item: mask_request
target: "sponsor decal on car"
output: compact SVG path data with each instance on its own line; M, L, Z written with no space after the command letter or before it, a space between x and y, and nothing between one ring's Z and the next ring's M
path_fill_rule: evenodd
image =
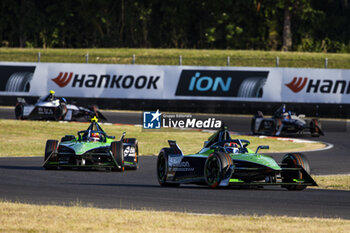
M169 160L168 162L169 168L169 172L184 171L194 171L194 169L190 164L188 161L182 161L182 158L184 157L173 157L169 156Z
M51 108L45 108L39 107L38 110L38 114L41 115L53 115L53 110L55 109Z

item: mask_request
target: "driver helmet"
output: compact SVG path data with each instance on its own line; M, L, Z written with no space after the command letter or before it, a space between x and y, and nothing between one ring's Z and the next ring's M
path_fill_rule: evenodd
M90 141L94 142L98 142L100 140L100 136L99 133L91 133Z
M55 91L54 90L50 90L49 93L50 97L54 97L55 95Z
M224 144L224 147L227 153L239 153L239 151L238 144L234 142L228 142Z

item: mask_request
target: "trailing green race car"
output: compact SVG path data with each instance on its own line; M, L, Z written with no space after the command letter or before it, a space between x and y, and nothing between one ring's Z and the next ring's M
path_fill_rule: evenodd
M124 138L125 132L123 134L120 141L115 141L115 136L108 136L103 130L97 122L97 118L95 116L87 130L79 131L77 138L73 135L67 135L62 138L60 143L56 140L48 140L46 144L44 162L43 167L46 169L69 168L91 168L96 167L122 171L126 168L137 170L138 164L138 141L134 138Z
M284 156L280 164L277 164L275 160L270 156L264 155L258 153L258 149L268 149L268 146L259 146L255 152L246 147L251 143L246 140L232 139L226 127L223 127L210 137L208 141L204 143L204 147L199 152L195 154L184 155L178 146L175 141L168 140L170 148L163 148L158 155L157 164L157 175L160 186L177 186L190 183L195 184L205 184L212 188L220 186L242 186L259 187L265 185L279 185L290 190L302 190L309 186L318 186L310 175L310 168L309 163L304 154L298 153L289 153Z

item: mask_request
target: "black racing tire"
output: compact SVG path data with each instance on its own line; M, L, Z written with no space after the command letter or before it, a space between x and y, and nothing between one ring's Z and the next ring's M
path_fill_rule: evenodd
M47 140L45 149L44 162L48 159L48 157L50 162L51 161L57 161L58 159L57 155L58 147L59 143L58 140ZM44 168L48 170L53 170L58 168L53 166L48 166L44 165ZM49 157L49 156L53 153L56 153L56 155L52 155L50 158Z
M276 120L264 119L263 119L260 124L259 126L258 133L264 135L271 136L275 136L277 129L276 124ZM269 128L265 128L265 122L270 122Z
M15 115L16 119L20 120L24 119L23 115L24 111L24 104L22 103L17 103L15 107Z
M165 187L177 187L181 184L175 183L168 183L167 180L168 162L168 155L170 154L174 154L173 150L170 148L163 148L160 152L157 159L157 178L160 185L160 186Z
M251 77L244 80L243 81L240 86L238 92L237 97L250 98L261 98L263 95L263 88L267 79L260 77Z
M121 168L114 168L111 170L115 171L117 170L123 172L125 170L124 161L123 144L123 142L121 141L116 141L112 142L110 147L111 147L112 154L117 163L120 167Z
M204 173L205 183L211 188L216 188L220 183L226 172L232 164L232 160L229 155L222 152L215 152L211 154L210 154L207 159L204 166Z
M253 135L256 135L257 133L256 129L255 131L256 117L253 117L251 121L251 131Z
M311 136L316 137L320 137L318 136L323 135L322 129L322 125L320 121L317 119L312 119L310 122L310 130Z
M65 115L66 115L67 111L67 108L65 104L60 104L56 109L55 107L54 113L54 117L55 121L59 121L63 120Z
M283 156L282 161L282 168L295 168L302 167L309 175L310 173L310 167L309 162L305 155L301 153L288 153ZM282 182L285 183L292 183L294 178L295 179L300 179L304 178L302 172L298 171L283 171L281 172ZM305 189L307 187L304 185L286 185L282 187L284 187L292 191L300 191Z
M5 91L10 92L29 92L30 88L30 81L32 80L33 74L32 72L16 72L11 75L6 84Z
M98 113L99 109L97 105L93 105L90 107L88 108L94 113L94 117L95 115L98 119L99 118L99 114Z

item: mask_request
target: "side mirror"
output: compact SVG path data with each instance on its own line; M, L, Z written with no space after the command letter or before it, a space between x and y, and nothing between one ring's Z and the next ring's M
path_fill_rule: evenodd
M220 148L218 145L214 145L209 148L212 149L216 150Z
M256 155L260 149L269 149L269 146L267 145L260 145L259 147L258 145L256 152L255 151Z

